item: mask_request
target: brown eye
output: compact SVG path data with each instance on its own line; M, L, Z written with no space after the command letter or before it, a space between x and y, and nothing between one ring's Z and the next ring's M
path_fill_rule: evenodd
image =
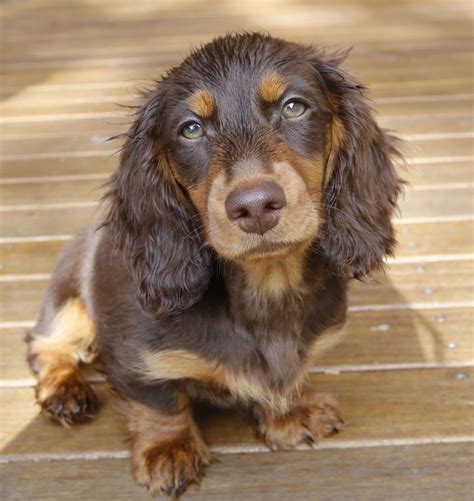
M187 139L197 139L203 136L203 128L196 122L190 122L186 124L185 124L182 129L181 131L181 135Z
M291 100L286 103L283 108L282 113L283 116L290 119L299 117L303 115L307 109L306 105L300 101L296 100Z

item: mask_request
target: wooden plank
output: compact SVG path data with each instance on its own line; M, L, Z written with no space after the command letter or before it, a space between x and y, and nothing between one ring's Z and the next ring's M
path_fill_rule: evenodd
M400 169L400 176L408 182L407 190L432 186L435 185L448 188L450 184L463 183L472 183L473 179L472 173L474 168L474 158L463 161L451 161L447 159L443 162L443 157L439 157L436 162L429 161L421 163L413 163L405 169ZM433 194L434 198L438 195ZM420 161L423 159L416 159Z
M127 110L124 106L137 104L138 99L129 95L120 97L113 101L109 99L105 100L58 102L54 101L39 103L18 103L13 99L7 100L0 104L0 123L17 123L21 121L27 121L30 116L37 120L47 121L47 117L56 121L61 117L81 113L109 114L113 113L126 115ZM437 101L423 100L411 102L395 102L382 100L375 105L381 117L393 118L404 117L406 121L411 117L446 115L453 116L466 113L473 105L473 98L468 94L467 96L457 96L450 100L446 99Z
M25 242L5 244L0 244L0 273L5 274L30 273L36 274L39 273L47 273L52 270L59 254L66 243L62 240L54 240L43 242Z
M312 388L334 394L340 401L343 414L349 424L343 432L325 441L325 447L353 447L363 444L379 445L389 440L408 442L420 441L459 440L472 433L472 414L474 369L435 369L392 371L377 371L313 375L309 383ZM97 385L103 405L99 415L90 423L68 429L63 428L38 415L38 410L33 403L33 390L29 388L0 388L0 400L3 411L2 426L0 430L0 444L5 455L68 453L72 454L114 452L127 450L127 446L124 440L127 435L124 417L119 414L106 385ZM235 447L252 447L259 443L241 412L209 410L202 409L197 415L206 442L213 448L224 450Z
M341 370L352 370L356 368L401 367L463 366L474 362L474 349L472 342L473 311L469 308L453 308L445 309L439 308L434 310L349 313L345 330L347 334L337 346L318 360L315 369L326 368ZM0 382L25 379L31 382L32 375L25 361L25 344L23 340L26 329L22 328L0 329Z
M386 365L398 366L422 365L467 364L474 362L474 348L472 341L473 311L469 308L440 309L431 310L349 313L345 330L347 334L335 348L321 357L315 365L316 369L320 367L342 367L359 366L373 367Z
M159 77L168 68L176 65L189 51L189 47L183 47L179 56L175 52L168 55L158 51L153 58L147 58L146 63L129 62L118 67L115 63L108 67L102 61L95 67L88 65L87 60L81 61L76 65L72 65L65 61L59 61L46 68L25 66L25 68L11 68L0 70L0 78L4 85L11 90L21 87L31 86L36 83L45 82L49 84L95 84L105 82L127 82L136 81L137 83ZM427 81L446 78L446 74L455 74L459 78L468 78L472 76L469 64L463 61L446 61L441 65L424 66L419 64L394 66L383 65L383 68L362 68L355 72L357 77L361 80L368 83L383 82L393 82L399 80L401 87L404 80L420 80ZM201 38L197 42L202 44L205 40ZM311 37L306 42L312 42ZM391 36L388 32L385 36ZM353 37L352 42L356 42Z
M152 43L153 32L148 32L142 22L139 26L141 32L138 36L129 25L124 25L124 30L119 34L116 25L112 31L105 25L100 28L92 23L75 30L72 26L67 34L58 29L55 33L30 32L30 37L35 39L36 43L25 53L24 46L24 32L11 32L4 38L6 51L1 59L3 68L24 65L47 67L60 61L75 62L85 61L90 64L104 58L106 64L135 61L143 63L161 54L169 56L188 50L190 46L194 46L232 29L240 20L218 15L212 22L222 24L218 30L209 27L211 21L199 17L190 19L182 16L167 23L162 23L159 51ZM359 42L351 51L350 64L357 68L377 67L377 63L382 60L390 62L391 66L412 65L416 62L422 66L442 65L454 61L466 61L471 48L469 39L461 34L444 38L445 43L441 44L430 37L415 40L407 33L406 38L398 43L388 38L381 40L379 44L374 44L373 40L361 38L356 32L352 34ZM322 25L323 31L316 36L305 28L300 32L291 28L280 36L306 44L314 42L342 46L349 41L350 33L339 39L337 31L329 34L327 20ZM181 34L176 32L176 21L188 32L186 41ZM243 31L247 22L240 26ZM108 43L104 46L105 39Z
M462 157L473 157L474 153L474 142L472 137L462 138L448 138L450 137L431 140L426 140L405 142L403 152L408 159L453 157L451 156Z
M157 68L162 71L164 66L174 65L189 54L192 47L198 46L225 32L225 27L214 32L190 33L185 42L180 34L171 37L161 36L159 50L151 43L157 35L142 33L135 35L134 41L111 35L104 30L97 39L87 39L78 43L68 39L42 42L38 37L36 43L25 53L23 44L4 38L5 53L9 55L0 59L0 77L12 72L25 76L43 74L47 72L79 69L88 70L95 68L136 68L142 72L146 67ZM360 39L356 34L351 40L353 49L344 64L352 71L357 73L383 75L380 69L380 63L384 63L387 72L407 72L411 74L432 74L446 78L438 69L442 68L451 69L449 73L467 77L471 76L467 70L471 62L470 57L471 47L467 37L460 36L446 39L446 46L441 47L439 41L434 49L433 39L425 39L424 47L414 49L415 39L407 40L402 44L395 46L393 41L387 44L382 43L375 47L371 40ZM338 39L333 35L328 39L291 32L280 36L307 45L315 42L334 50L346 47L345 42L348 38ZM11 81L3 91L23 83ZM82 28L79 34L83 35L87 32L87 28Z
M1 138L3 147L6 147L8 141L11 139L15 141L20 140L25 137L29 137L41 139L75 136L84 136L90 138L92 143L98 143L106 138L126 131L131 123L131 115L124 110L123 116L109 117L91 117L87 115L83 118L78 118L74 120L63 120L44 122L35 122L27 121L5 124L0 123Z
M473 261L448 261L443 262L392 264L386 278L381 274L375 278L380 282L376 285L353 281L351 287L349 297L349 305L353 307L362 307L366 305L402 305L424 303L467 301L474 301L474 291L472 284Z
M365 283L353 281L350 289L349 300L349 306L355 308L386 308L395 306L405 308L411 303L422 304L464 302L474 301L474 291L472 284L473 261L450 261L392 264L387 278L381 273L376 276L378 283ZM6 281L0 282L0 321L5 322L22 321L31 321L36 317L48 280L32 280L12 281Z
M110 25L115 21L119 30L123 27L139 30L140 26L147 26L146 20L158 15L167 21L174 20L174 26L180 26L178 20L199 22L201 18L210 19L218 17L224 13L231 17L236 15L235 11L223 8L226 2L219 9L212 3L202 3L202 9L189 11L187 2L178 1L171 6L165 4L158 9L151 9L149 5L138 2L134 5L135 9L119 3L114 11L114 16L98 16L96 11L103 9L104 13L109 14L109 10L104 6L100 7L91 5L87 8L77 6L70 9L63 9L53 10L41 9L41 18L37 20L36 9L26 8L16 14L19 21L18 25L8 26L7 34L18 32L22 33L25 26L31 26L41 33L48 34L49 23L53 21L65 23L73 29L80 25L103 27ZM302 3L295 6L285 3L281 3L282 19L277 16L275 20L284 21L290 25L286 16L293 14L304 15L333 13L336 8L347 7L352 7L351 11L354 16L367 15L367 9L370 5L370 14L374 21L365 27L364 35L370 27L375 31L383 33L376 21L378 17L390 16L386 19L387 24L404 22L409 23L417 19L417 16L430 12L424 4L405 4L403 12L399 6L391 6L384 3L373 3L355 2L351 3L347 2L326 5ZM458 25L462 23L461 13L466 11L466 6L453 1L448 8L442 12L446 15L442 18L424 19L425 23L446 25L455 20ZM352 16L333 16L323 19L315 19L316 26L338 26L345 29L353 28L360 32L360 26ZM249 16L273 18L265 8L267 4L260 4L251 9L245 3L242 7L242 12ZM170 26L167 33L173 33ZM304 19L299 22L304 26Z
M200 487L191 487L185 495L185 499L239 501L244 498L249 501L292 499L296 501L306 501L310 499L331 500L346 499L350 488L350 499L356 501L391 500L395 501L422 500L443 501L447 500L466 501L472 499L473 485L472 469L473 443L437 444L360 448L341 450L294 451L271 453L216 455L217 460L209 469ZM1 465L5 499L21 501L26 499L45 500L76 500L86 498L91 501L100 501L104 499L148 501L151 497L144 490L135 485L131 477L129 459L103 459L93 460L78 459L59 462L17 462Z
M148 2L136 2L134 10L120 2L117 3L117 16L120 20L122 25L128 26L141 25L144 19L158 13L166 17L182 16L188 18L214 16L221 11L215 8L213 3L202 3L202 11L187 10L189 3L181 1L175 3L163 2L159 10L151 9ZM14 14L25 21L36 22L36 13L40 12L44 16L45 28L44 32L48 34L48 21L59 20L71 22L72 28L81 20L102 25L116 19L102 18L93 15L98 9L102 9L105 13L109 13L110 5L93 2L87 9L82 5L76 5L73 1L71 11L62 9L57 10L41 8L40 11L35 4L34 9L26 7L16 10L10 6L7 12ZM382 16L388 13L394 14L397 21L405 20L404 12L410 13L411 17L431 12L425 3L415 2L403 2L404 7L393 6L385 2L346 2L335 2L327 6L312 5L305 2L298 5L297 12L330 12L336 8L353 6L353 13L364 12L371 6L374 16L378 15ZM444 10L446 17L442 19L434 18L432 22L445 23L459 18L461 13L466 11L467 6L464 2L454 1ZM264 12L269 13L264 9L265 5L260 5L251 10L247 5L243 5L243 11L250 14L255 12L259 15ZM361 29L352 18L345 18L340 20ZM282 3L282 9L285 14L292 11L287 4ZM10 26L10 32L16 32L16 26ZM331 18L327 22L336 23L338 19ZM425 19L426 23L432 19ZM322 20L317 21L323 24Z
M100 200L104 191L103 186L106 180L98 180L88 181L77 180L73 181L36 183L26 183L10 185L0 185L0 195L1 205L14 207L24 205L29 205L33 206L45 204L69 203L88 201L92 202Z
M233 29L269 31L276 35L307 43L317 41L328 44L347 44L358 40L373 50L389 48L395 51L410 46L413 52L430 48L438 41L439 51L446 50L445 44L440 44L440 40L446 41L448 47L458 46L465 47L468 42L469 32L466 11L448 11L443 9L444 19L434 19L430 12L423 15L423 20L413 25L414 20L420 16L419 12L412 18L407 11L401 19L399 11L391 9L390 14L378 12L372 3L370 9L360 9L354 2L344 7L353 14L341 19L340 11L324 5L314 5L310 8L293 6L290 12L284 12L288 7L283 1L279 5L278 14L269 16L268 10L263 13L257 9L236 11L213 9L211 13L205 8L193 9L191 14L188 9L172 12L160 11L154 14L149 10L144 18L137 11L125 21L115 14L111 17L98 14L86 23L72 23L68 20L56 21L58 29L54 32L41 26L36 19L6 26L5 39L16 53L25 56L18 48L25 40L26 32L37 42L30 50L37 59L43 59L48 56L46 49L48 42L52 48L50 57L58 57L65 54L63 47L68 45L73 49L72 56L83 59L100 50L102 37L111 45L113 51L129 47L132 51L141 53L154 46L149 43L139 46L139 41L145 39L150 42L159 25L164 50L176 49L183 46L187 47L186 42L195 43L206 41L212 37ZM420 30L420 24L429 25L429 29ZM395 28L404 28L404 38ZM362 35L360 28L362 21L365 28ZM383 32L379 27L383 21Z
M397 225L397 238L399 243L396 252L396 258L406 258L420 256L438 256L442 255L454 257L457 254L465 254L473 252L474 234L474 221L425 223L418 225L407 225L403 224Z
M474 202L473 193L473 188L469 188L438 190L434 192L432 191L407 191L399 205L402 218L431 217L443 217L453 215L469 215L473 213L473 206Z
M454 261L457 255L465 255L471 253L473 249L474 221L426 223L417 225L397 225L397 238L399 242L396 253L397 258L404 260L411 259L415 262L423 260L425 256L430 256L435 260L440 256L447 256ZM59 253L65 245L65 240L53 240L40 242L19 242L0 244L0 275L21 274L40 274L49 273L53 268Z
M160 10L154 14L148 10L144 16L137 12L125 19L118 16L93 15L91 10L92 19L86 21L82 19L57 19L58 31L53 33L34 16L30 19L18 16L18 22L5 25L5 40L12 45L16 42L19 46L28 32L36 42L37 51L31 49L34 55L41 59L41 44L45 52L48 41L54 48L51 55L60 54L62 46L67 44L76 50L71 55L81 58L87 57L87 50L100 46L101 34L109 43L115 40L127 47L137 46L137 38L150 40L159 25L163 50L182 47L188 41L194 44L231 30L263 30L271 32L276 36L282 36L308 43L318 40L322 43L345 44L360 40L373 47L396 47L396 40L404 47L409 40L416 51L418 41L421 47L432 46L434 41L445 40L452 43L460 39L465 41L469 35L468 11L453 11L443 10L443 19L434 19L430 12L400 15L400 11L394 8L380 12L371 5L370 9L361 9L352 3L345 8L352 12L351 16L341 16L334 8L322 5L300 6L293 5L291 11L283 1L279 6L278 13L270 14L264 5L238 12L213 8L211 12L205 8L192 9L192 13L187 9L179 9L169 12ZM362 34L360 28L362 22L365 28ZM152 46L146 43L140 50ZM426 29L420 29L420 25L426 25ZM405 33L399 33L402 26ZM379 29L383 22L384 30Z
M56 158L49 158L45 159L39 158L27 160L3 161L0 165L0 176L3 178L15 179L19 178L47 176L57 177L58 176L95 176L99 174L104 176L110 174L117 168L118 162L117 156L103 156L76 158L65 158L61 155L56 155Z
M22 158L26 154L31 156L36 153L40 156L48 153L50 158L54 158L66 152L79 152L84 151L91 152L95 151L99 155L103 152L108 152L116 150L120 146L121 142L117 140L108 141L114 131L110 130L110 126L105 126L104 130L98 134L93 131L83 130L80 134L68 135L60 137L41 137L28 139L28 144L25 148L25 140L28 136L26 135L13 140L3 140L0 144L1 159L12 158L15 156ZM109 129L107 134L105 129Z
M71 208L44 210L37 210L3 213L0 222L0 237L27 237L47 235L69 235L74 234L82 228L90 224L97 211L94 207L89 208Z
M45 104L51 102L62 102L67 105L76 102L103 102L107 101L117 103L137 99L140 86L137 82L124 81L122 82L103 82L93 85L71 83L64 85L56 86L45 83L41 83L25 88L18 88L16 93L14 87L1 86L0 95L5 102L13 100L19 104ZM471 77L447 76L433 80L406 80L402 83L393 81L383 82L366 82L369 86L368 94L376 102L390 100L402 102L408 101L427 100L436 101L435 96L439 99L454 99L461 95L469 95L473 93L473 81Z

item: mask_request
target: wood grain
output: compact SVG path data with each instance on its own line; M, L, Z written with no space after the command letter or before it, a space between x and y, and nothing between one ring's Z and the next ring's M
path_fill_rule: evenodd
M306 501L310 499L333 500L346 499L350 489L350 499L356 501L407 501L412 499L439 501L451 500L464 501L472 499L473 483L472 474L472 459L474 448L472 443L409 445L398 447L361 448L251 454L216 455L217 462L211 466L200 488L192 488L182 499L239 501L243 498L250 501L291 499L297 501ZM100 501L104 499L148 501L150 496L132 482L129 459L99 459L90 461L78 459L65 461L0 464L2 482L6 499L17 501L28 499L51 500L55 499Z
M350 426L340 434L322 443L319 450L269 454L257 441L245 418L237 412L198 410L206 441L220 454L201 490L193 489L188 499L311 500L468 500L474 491L472 429L473 382L472 303L473 202L472 191L473 134L472 7L470 0L435 1L431 0L333 0L329 2L170 0L89 0L5 2L0 12L2 31L0 66L0 281L0 321L32 322L48 280L33 276L49 273L65 239L92 220L101 186L116 166L119 141L104 142L107 137L126 131L132 118L119 104L136 102L137 90L177 63L194 47L228 30L260 30L307 44L316 42L334 49L354 46L345 66L367 85L382 126L396 131L405 139L404 149L410 168L402 175L410 182L402 206L402 221L397 220L398 258L379 285L353 283L350 307L361 310L350 312L344 341L320 359L310 382L320 390L336 393ZM1 499L145 499L150 499L131 481L125 425L104 384L96 385L105 403L96 422L66 431L39 417L33 403L32 380L24 360L23 328L1 325L0 346L1 463L2 484Z
M76 233L82 228L90 224L98 212L95 206L83 208L63 208L43 210L29 210L23 211L5 212L1 214L0 227L0 238L26 238L42 236L72 235Z
M441 437L457 440L471 434L473 423L472 414L474 369L436 369L342 373L337 375L325 374L314 374L309 383L312 388L334 394L340 401L344 417L350 423L341 433L324 441L324 447L353 447L364 444L383 445L388 439L407 442L437 440ZM3 413L0 441L1 453L5 455L100 452L127 451L125 422L105 385L97 385L103 405L101 412L91 423L68 429L63 428L38 415L38 410L33 402L33 392L31 388L0 389L0 397ZM244 448L259 445L244 415L239 412L199 409L198 418L205 441L214 449L226 450L237 447ZM460 379L459 374L465 374L465 379Z

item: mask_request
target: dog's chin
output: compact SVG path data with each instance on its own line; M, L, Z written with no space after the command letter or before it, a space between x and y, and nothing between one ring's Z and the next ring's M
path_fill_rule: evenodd
M271 230L264 235L240 233L240 234L231 233L226 236L221 232L209 232L207 243L218 255L227 260L236 262L242 264L250 262L261 261L276 259L277 260L288 258L295 254L300 254L308 248L316 238L319 225L310 225L293 232L286 230L275 231Z
M232 255L227 254L226 258L228 259L242 264L252 262L265 261L275 259L284 259L291 255L301 251L310 244L310 240L306 241L271 241L262 239L262 241L252 247L243 249L239 252Z
M291 253L298 245L298 243L276 242L263 240L262 242L241 254L239 258L243 260L250 259L261 259L278 256L285 256Z

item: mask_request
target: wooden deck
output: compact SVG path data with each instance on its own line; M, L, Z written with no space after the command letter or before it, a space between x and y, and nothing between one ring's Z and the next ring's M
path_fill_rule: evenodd
M190 47L209 40L213 35L235 30L263 30L298 41L317 42L334 47L355 46L346 66L369 85L383 126L397 130L406 141L409 185L396 222L400 244L397 257L380 285L353 283L348 326L351 335L315 368L312 377L317 388L339 396L349 427L314 450L271 453L257 442L242 416L221 412L202 420L205 437L219 460L211 469L201 488L190 491L188 499L241 500L456 500L473 499L473 273L473 68L472 51L473 9L470 1L450 0L319 0L240 0L213 2L191 0L20 0L1 3L2 55L1 63L0 294L1 305L0 430L2 480L0 498L8 500L146 500L150 498L131 481L124 422L108 399L104 383L96 386L106 402L95 422L72 429L61 429L39 416L33 402L32 379L24 360L23 333L32 325L57 254L73 233L92 219L101 185L117 164L116 145L102 140L124 129L129 119L120 104L133 102L135 90L181 59Z

